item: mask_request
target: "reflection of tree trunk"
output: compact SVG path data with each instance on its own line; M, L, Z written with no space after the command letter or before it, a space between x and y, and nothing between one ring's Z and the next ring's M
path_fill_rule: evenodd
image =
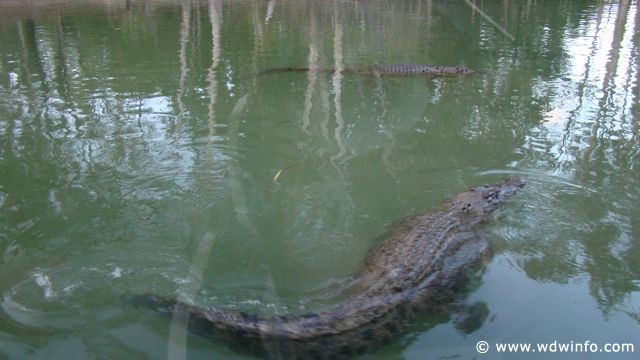
M333 44L334 46L334 53L335 71L333 75L332 84L334 95L334 101L336 121L336 127L334 131L334 137L339 150L338 153L330 158L335 167L335 161L344 155L346 151L342 138L342 132L344 128L344 123L342 115L342 106L341 95L342 91L343 69L344 71L342 42L343 38L343 29L340 16L336 3L334 5L334 18L335 24Z
M199 4L193 8L195 8L195 22L194 27L195 33L191 42L192 46L191 51L192 54L199 54L201 34L202 24L202 17L201 10L202 6ZM192 68L198 67L194 64L195 59L200 59L200 56L193 56L192 61Z
M602 84L602 96L599 102L598 113L596 116L591 132L590 146L585 152L584 159L588 160L595 149L598 148L599 138L598 132L602 127L602 121L605 116L605 112L608 108L607 103L614 94L616 72L617 70L620 53L620 47L623 39L629 6L629 0L621 0L618 9L616 17L616 24L613 31L611 49L609 53L609 61L607 62L605 75Z
M383 107L381 113L376 116L378 119L378 124L383 134L390 140L385 144L382 156L382 160L387 172L395 179L396 178L394 169L390 159L391 156L396 143L396 139L386 122L387 104L387 99L380 77L376 77L376 87L375 92L382 107Z
M319 84L320 100L322 105L321 108L323 116L320 125L320 131L323 137L329 145L330 142L329 137L330 107L330 96L326 81L320 81Z
M634 59L638 57L633 55L637 53L634 44L637 32L633 32L633 30L637 30L636 18L638 13L637 7L634 7L635 13L627 13L628 28L632 30L632 35L628 45L624 46L630 49L628 55L624 54L623 57L623 64L622 68L626 70L623 76L621 73L620 77L624 77L624 84L620 86L624 94L622 97L620 106L621 116L621 126L631 130L630 136L633 140L633 118L634 102L635 98L633 89L631 89L634 82L633 75L636 70L635 67ZM625 65L624 62L628 62ZM627 142L625 145L629 145Z
M534 0L527 0L526 7L525 5L525 9L522 13L522 17L520 21L521 25L522 24L528 23L532 6L532 2L533 4Z
M272 18L275 7L275 0L269 0L267 5L267 9L265 17L265 24L269 25L268 24L271 19Z
M302 119L302 130L308 135L310 135L308 128L310 124L310 117L312 106L312 100L313 90L315 89L318 75L316 71L307 71L308 85L305 91L304 109ZM310 12L309 25L309 35L310 41L309 45L308 68L317 68L318 66L317 32L316 23L316 16L315 12Z
M25 22L25 44L27 59L32 60L33 66L40 77L40 89L34 88L32 101L34 105L32 105L34 120L33 124L39 128L32 133L41 136L47 134L47 130L51 124L47 119L49 112L49 103L51 87L50 84L55 84L55 78L54 74L48 74L46 65L51 63L51 59L55 58L53 54L46 53L50 47L44 46L41 49L38 45L38 37L35 24L33 20L29 20ZM31 83L31 78L25 78L27 82ZM39 101L35 99L36 95L40 97ZM41 42L46 39L40 39ZM50 154L46 151L45 154Z
M259 16L258 6L252 6L252 14L254 33L254 45L252 57L252 73L257 75L258 71L258 55L264 47L264 28ZM256 89L257 76L253 76L252 88Z
M29 57L28 52L24 27L22 22L18 22L18 33L20 41L22 53L22 60L18 63L20 63L21 72L20 76L28 92L29 100L27 105L30 113L36 108L36 101L33 87L31 81L31 73L28 65L28 61Z
M220 23L221 19L220 6L218 0L210 0L210 20L212 28L212 63L207 75L207 79L209 83L208 92L210 99L208 113L209 141L213 141L215 122L215 111L217 96L217 86L216 73L220 58ZM180 290L178 296L179 301L184 302L193 297L201 286L203 274L211 255L215 234L208 232L203 235L199 243L189 270L187 280ZM186 79L189 71L186 54L191 26L191 7L190 0L185 0L182 4L182 19L180 37L179 59L180 63L180 76L179 85L176 96L179 110L178 119L182 118L186 110L182 100L185 93ZM169 334L170 339L167 349L168 358L181 360L187 358L187 326L189 319L189 314L182 309L177 309L172 314L172 319Z
M178 107L178 114L177 118L180 123L185 113L185 109L183 101L183 97L185 93L185 84L187 76L189 70L187 65L186 52L187 45L189 41L190 23L190 17L191 9L189 0L183 0L182 5L182 18L180 36L179 60L180 64L180 75L179 84L176 96L176 99Z
M595 32L591 44L591 50L586 62L584 72L584 76L582 82L578 86L578 104L567 120L565 127L565 131L560 146L560 152L563 154L568 153L571 146L571 139L573 135L573 128L577 114L584 104L585 90L588 86L589 78L593 62L596 57L598 47L597 43L599 38L598 34L600 33L603 13L604 4L602 2L597 8Z
M508 27L509 13L509 0L503 0L502 4L503 8L503 15L504 27L506 28Z
M431 25L434 23L433 18L432 11L433 13L433 5L432 0L426 0L426 13L425 17L426 25L426 32L427 34L431 34Z
M68 62L66 57L65 46L65 37L64 24L60 15L57 15L57 52L55 68L56 68L56 75L58 86L58 92L65 101L68 108L75 108L70 95L70 78L67 66Z
M640 114L640 4L637 3L635 9L636 13L635 20L635 28L633 42L633 48L636 50L631 52L635 55L636 78L634 91L632 93L634 97L634 102L631 113L632 119L632 144L637 144L640 140L639 132ZM634 66L630 63L630 67Z
M210 11L209 13L212 30L212 63L208 73L208 80L209 84L208 91L210 100L208 112L209 136L211 140L215 132L215 109L217 97L217 85L216 73L220 58L220 22L221 24L220 3L216 0L210 0Z
M238 224L243 228L250 232L254 239L260 238L259 232L253 222L250 215L249 201L247 199L247 195L243 186L243 177L244 171L240 162L241 154L240 133L241 115L246 107L249 94L244 94L236 103L229 117L229 127L228 136L229 148L233 151L227 163L227 169L229 176L229 193Z
M625 29L626 21L629 8L629 0L621 0L618 9L612 42L612 46L609 55L609 60L607 64L605 78L603 82L603 93L608 86L613 86L611 83L615 77L620 51L620 46L622 42Z
M25 57L28 74L30 75L30 64L32 63L31 59L33 59L33 66L35 67L41 78L41 90L43 94L42 104L46 103L49 92L49 89L46 80L46 76L37 43L35 24L33 20L28 20L24 22L22 39L23 43L23 48L25 51ZM30 82L30 77L28 77L26 81ZM32 99L35 105L35 99Z

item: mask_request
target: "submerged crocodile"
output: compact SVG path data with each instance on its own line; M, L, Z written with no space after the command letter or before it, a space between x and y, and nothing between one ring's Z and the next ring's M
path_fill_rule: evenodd
M526 183L517 176L500 184L478 186L459 194L446 202L439 210L409 218L393 229L390 237L370 250L366 258L364 269L356 276L347 300L327 311L300 315L263 317L231 310L203 308L150 295L142 296L147 305L159 311L188 313L190 324L206 330L208 335L234 349L272 358L331 358L351 356L369 351L381 345L408 327L413 314L420 312L440 313L459 297L470 276L478 272L491 256L490 245L473 231L479 223L489 219L491 213L508 197L523 187Z
M335 67L293 67L275 68L262 71L258 75L277 72L319 72L334 73L338 72L346 74L369 74L377 76L387 75L404 76L414 76L418 75L430 77L435 76L460 75L469 75L475 72L467 67L433 66L421 64L394 64L392 65L367 65L356 67L347 67L339 70Z

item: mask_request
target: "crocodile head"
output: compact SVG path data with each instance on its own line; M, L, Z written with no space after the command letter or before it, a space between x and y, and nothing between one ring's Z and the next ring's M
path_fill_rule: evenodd
M456 74L467 75L474 74L474 71L468 68L464 67L455 67L455 72Z
M483 217L494 211L503 201L525 186L525 181L516 176L501 183L493 185L483 185L472 188L456 196L446 204L447 209L472 217Z

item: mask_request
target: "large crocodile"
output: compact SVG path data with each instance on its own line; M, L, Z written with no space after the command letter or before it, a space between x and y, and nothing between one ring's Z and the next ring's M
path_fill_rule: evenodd
M351 356L376 348L407 328L412 315L418 312L432 312L439 313L457 299L471 275L478 272L490 257L491 251L488 242L474 232L478 224L488 219L493 211L508 197L524 186L525 182L517 176L500 184L478 186L455 196L436 211L411 217L393 228L390 238L371 249L366 257L364 269L356 276L347 300L327 311L301 315L262 317L231 310L203 308L150 295L144 296L142 301L158 310L169 312L179 311L188 313L191 324L205 330L208 335L232 348L271 358L331 358Z
M415 76L417 75L430 77L435 76L462 75L474 74L474 71L468 68L459 66L454 67L450 66L433 66L422 64L394 64L392 65L368 65L353 67L346 67L341 69L334 67L292 67L274 68L262 71L257 75L262 75L277 72L321 72L334 73L338 72L346 74L371 74L377 76L387 75L404 76Z

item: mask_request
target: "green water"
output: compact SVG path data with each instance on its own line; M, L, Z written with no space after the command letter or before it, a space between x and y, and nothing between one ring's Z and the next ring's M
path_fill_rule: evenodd
M175 2L157 1L32 2L31 7L12 0L0 5L0 357L56 359L115 358L247 358L220 345L186 333L169 319L129 305L123 299L132 294L179 296L199 305L233 308L260 314L289 314L328 308L340 301L332 291L359 269L366 252L391 223L410 215L435 209L444 199L471 186L518 174L528 181L527 188L505 205L482 231L496 254L465 301L486 303L490 314L480 328L468 335L458 332L449 319L417 319L409 332L367 357L374 359L493 358L534 358L533 354L498 354L493 347L496 342L632 343L640 351L640 13L638 1L480 1L475 9L464 1L362 1ZM273 67L350 66L370 64L419 63L470 67L478 72L472 76L429 79L301 72L254 75ZM635 353L555 354L549 358L634 358ZM475 352L480 339L493 346L486 355Z

